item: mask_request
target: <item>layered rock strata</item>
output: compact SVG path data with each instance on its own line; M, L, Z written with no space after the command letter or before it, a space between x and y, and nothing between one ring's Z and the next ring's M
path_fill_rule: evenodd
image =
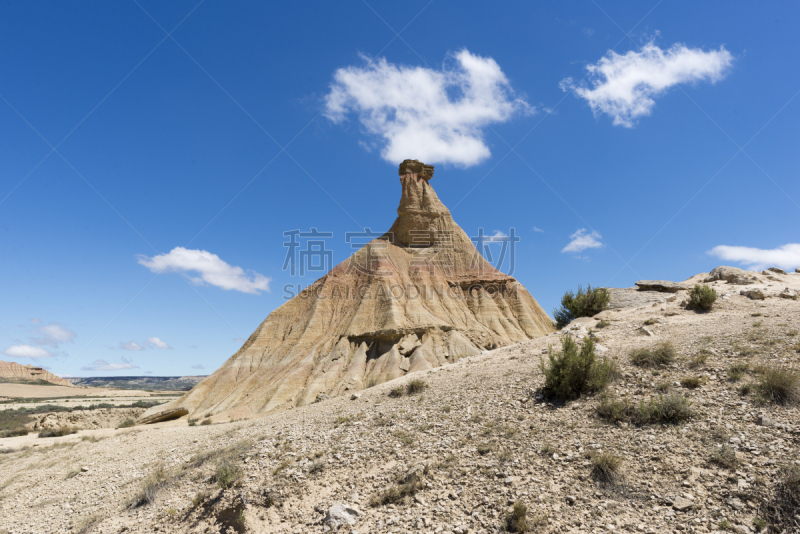
M272 312L235 354L217 370L180 399L146 411L139 422L155 422L188 414L192 417L219 415L237 418L291 408L391 380L409 373L438 367L479 352L546 335L554 330L552 321L526 289L513 278L497 270L483 258L465 232L455 222L430 185L434 167L408 159L399 167L402 193L396 221L387 233L373 240L291 300Z

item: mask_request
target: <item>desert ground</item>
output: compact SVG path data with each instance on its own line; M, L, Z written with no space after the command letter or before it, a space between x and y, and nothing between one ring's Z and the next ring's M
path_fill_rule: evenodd
M619 307L576 320L557 333L464 358L454 364L408 375L370 388L251 420L177 420L128 428L103 428L55 438L17 437L0 439L0 533L236 532L465 533L516 531L515 519L524 508L528 532L601 532L755 532L778 512L785 532L797 532L800 519L785 507L787 474L800 468L800 410L795 402L782 404L765 397L762 384L771 369L796 374L800 360L800 273L765 272L751 285L709 282L719 296L710 312L686 309L686 289L675 292L616 290ZM615 379L603 390L564 403L541 395L544 381L541 365L568 335L580 345L592 338L598 357L616 361ZM657 347L669 342L676 356L664 365L650 367L633 364L632 351ZM636 410L667 399L685 398L684 412L673 418L643 419ZM688 285L705 280L704 273L686 281Z

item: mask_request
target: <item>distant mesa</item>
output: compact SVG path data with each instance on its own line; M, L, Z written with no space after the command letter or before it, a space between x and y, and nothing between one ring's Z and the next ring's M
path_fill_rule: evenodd
M51 373L41 367L29 365L23 365L13 362L0 361L0 380L5 381L24 383L39 383L44 382L64 386L73 386L72 382Z
M411 373L439 367L486 350L543 336L555 331L551 319L521 283L488 264L439 199L429 182L433 175L433 166L407 159L399 167L402 191L397 218L389 231L370 242L288 302L272 312L233 356L181 398L146 411L139 420L143 424L188 415L192 417L219 416L240 418L287 409L376 385Z

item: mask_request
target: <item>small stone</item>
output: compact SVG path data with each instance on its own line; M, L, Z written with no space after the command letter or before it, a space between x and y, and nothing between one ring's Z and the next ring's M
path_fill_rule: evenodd
M677 510L682 512L690 509L694 506L693 502L689 500L682 497L676 497L672 504L673 509Z
M88 472L89 470L89 468L84 466L83 465L80 469L81 472Z
M357 508L339 503L335 503L327 510L326 515L323 521L326 525L334 526L345 525L353 525L356 523L356 519L361 513Z
M361 397L361 393L353 393L355 394L351 395L350 400L357 400Z
M767 415L763 414L759 414L756 420L756 424L760 426L770 426L774 423L772 421Z
M575 503L577 500L576 496L572 495L567 495L566 498L566 502L571 505L575 504Z

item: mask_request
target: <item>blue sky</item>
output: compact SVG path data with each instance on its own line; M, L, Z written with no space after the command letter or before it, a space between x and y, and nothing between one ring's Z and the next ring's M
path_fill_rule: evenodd
M679 280L719 265L800 267L798 147L800 124L800 6L786 2L516 2L490 6L476 2L340 2L294 3L140 2L10 2L0 7L0 245L1 359L42 365L62 375L206 374L216 369L284 298L285 284L308 285L323 272L308 272L302 278L284 270L286 230L332 232L326 242L336 264L351 254L344 232L389 229L399 200L398 159L417 158L437 166L432 186L468 234L514 231L519 237L514 274L550 313L565 290L585 284L626 287L641 278Z

